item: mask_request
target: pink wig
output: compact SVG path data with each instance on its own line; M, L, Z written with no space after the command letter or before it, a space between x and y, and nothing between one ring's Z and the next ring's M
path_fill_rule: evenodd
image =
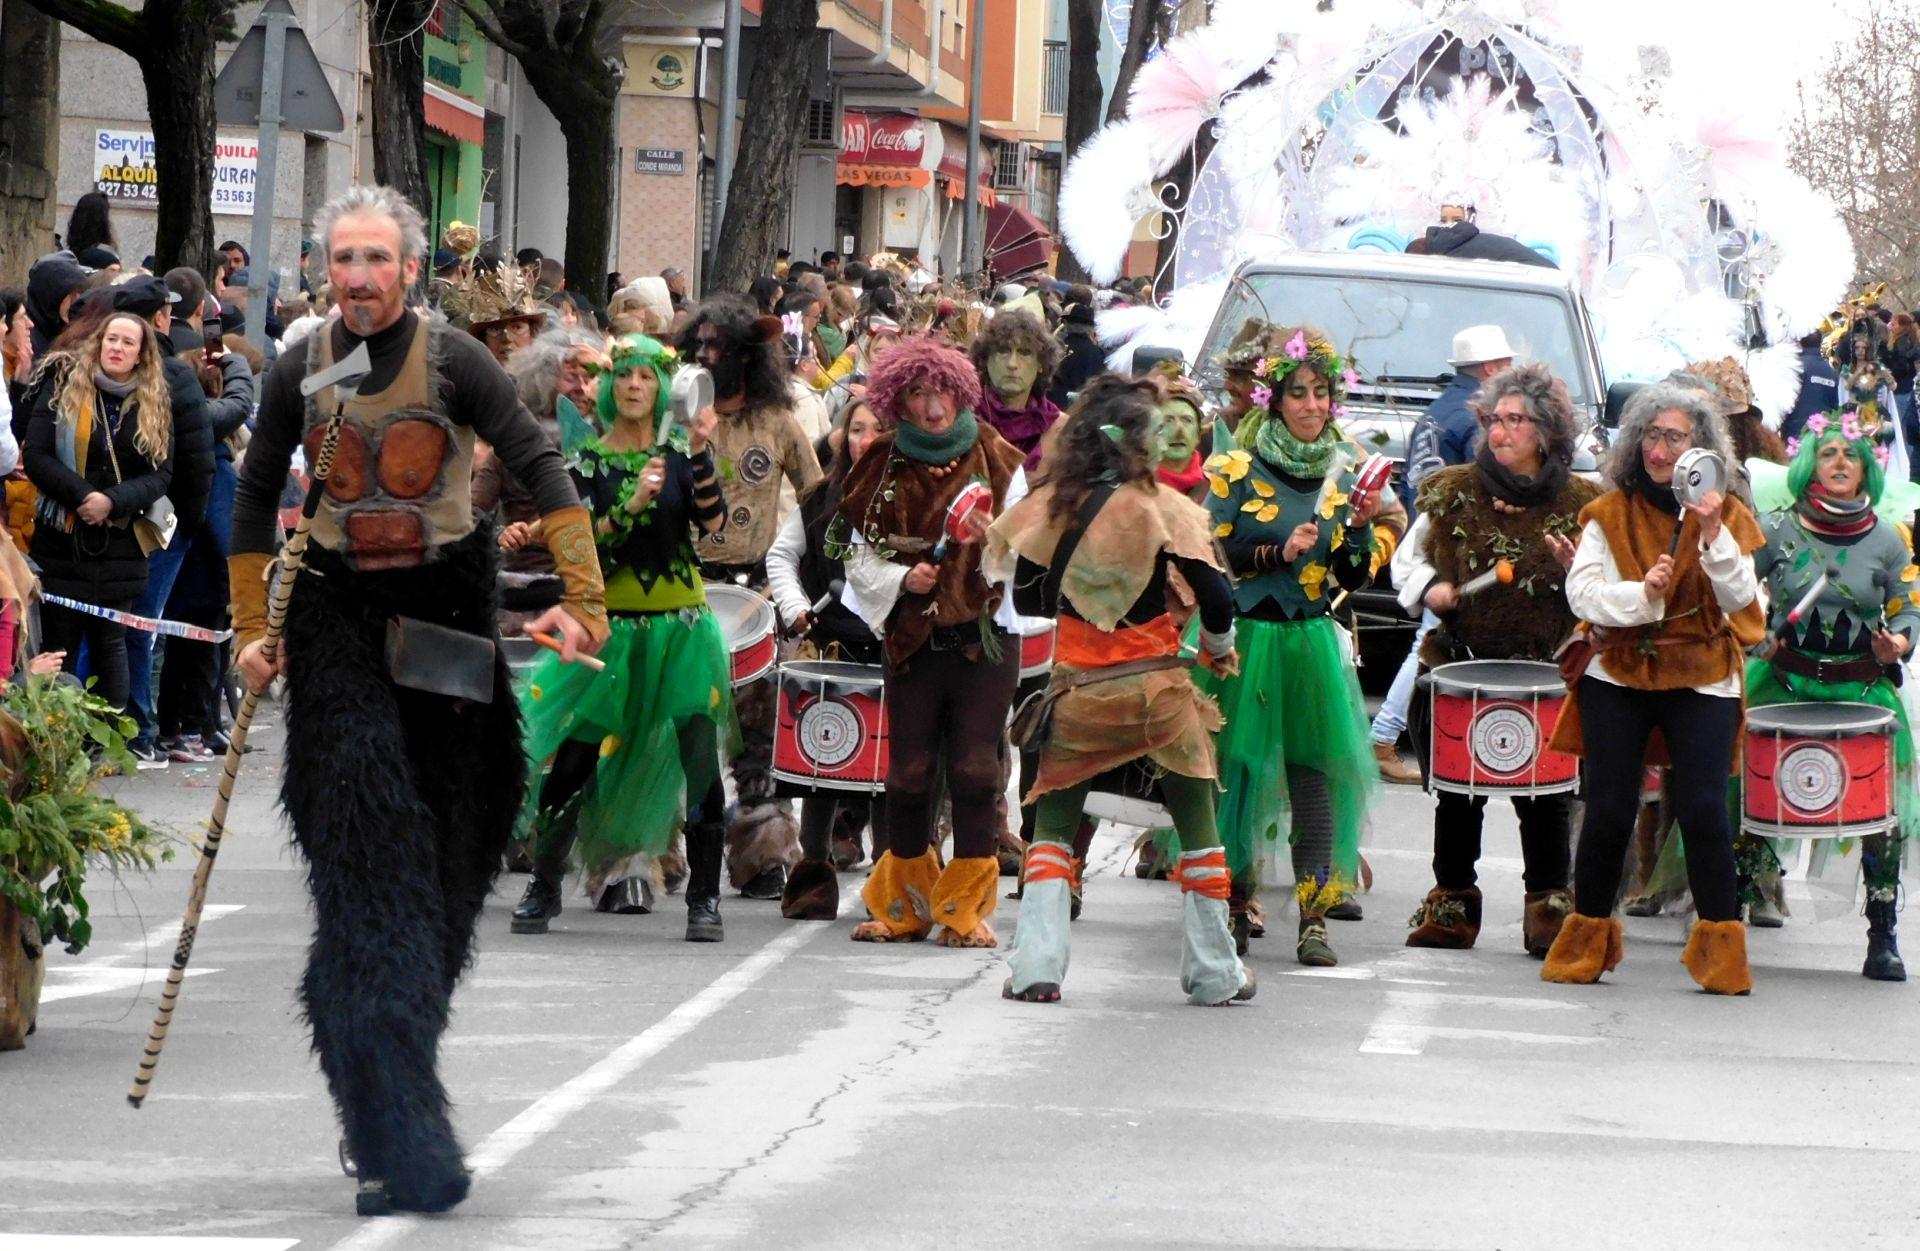
M938 334L919 334L902 337L874 356L869 371L865 399L885 424L895 426L904 418L904 402L907 391L915 386L950 393L962 409L977 412L980 404L979 378L969 357Z

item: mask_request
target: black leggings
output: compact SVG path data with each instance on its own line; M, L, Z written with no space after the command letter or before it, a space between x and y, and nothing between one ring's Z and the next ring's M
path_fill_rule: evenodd
M872 845L877 859L878 851L886 846L885 798L854 791L836 791L823 789L809 794L801 803L800 844L804 860L826 861L831 858L832 835L836 824L844 814L856 837L861 827L872 824Z
M1569 792L1537 796L1516 796L1513 800L1520 827L1524 887L1529 892L1561 889L1567 885L1570 859L1570 811L1573 797ZM1435 813L1433 867L1436 885L1447 890L1464 890L1477 884L1476 864L1481 854L1483 819L1488 797L1441 792Z
M1613 911L1639 805L1645 748L1653 728L1661 729L1673 764L1667 775L1667 798L1684 843L1689 882L1699 918L1710 922L1738 919L1739 907L1726 798L1735 737L1741 726L1741 702L1736 698L1705 695L1692 690L1646 691L1587 677L1579 685L1579 710L1586 755L1587 806L1575 862L1575 910L1588 917L1606 917Z
M964 652L924 647L910 658L904 670L888 672L885 678L889 725L889 762L885 794L888 848L899 859L917 859L931 846L941 769L952 805L955 859L994 856L1000 824L997 796L1002 787L1001 749L1018 673L1018 638L1000 635L1003 661L969 660Z
M65 651L64 672L76 673L81 657L81 644L85 642L89 673L95 680L95 693L116 708L130 715L130 676L125 626L101 617L47 603L42 606L42 645L46 651ZM135 601L125 600L97 605L106 608L131 611Z

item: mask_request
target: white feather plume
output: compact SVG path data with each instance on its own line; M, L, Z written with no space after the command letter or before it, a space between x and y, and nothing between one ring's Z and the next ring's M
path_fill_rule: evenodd
M1096 283L1108 283L1119 276L1140 217L1158 205L1150 190L1154 173L1146 145L1133 124L1123 121L1108 125L1080 148L1063 175L1060 187L1058 217L1064 238Z
M1785 414L1792 409L1798 398L1803 371L1800 350L1796 341L1786 340L1765 349L1747 353L1744 362L1752 387L1753 405L1761 411L1764 423L1770 428L1777 430Z

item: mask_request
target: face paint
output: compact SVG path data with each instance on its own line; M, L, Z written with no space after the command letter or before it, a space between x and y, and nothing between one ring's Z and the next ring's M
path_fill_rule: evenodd
M1190 405L1184 402L1170 402L1156 409L1157 425L1162 442L1158 461L1168 468L1178 470L1186 468L1198 446L1199 434L1199 418Z
M1016 399L1023 395L1029 395L1037 379L1038 361L1032 352L1023 348L1007 348L993 353L988 359L987 368L990 382L1002 397Z

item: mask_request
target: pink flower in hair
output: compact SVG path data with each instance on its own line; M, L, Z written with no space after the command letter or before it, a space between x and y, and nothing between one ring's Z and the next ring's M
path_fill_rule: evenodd
M1287 356L1294 361L1304 361L1308 359L1310 351L1303 331L1299 331L1287 342L1285 349Z
M1346 415L1348 410L1345 405L1337 404L1332 404L1330 407L1330 414L1332 418L1337 419L1342 418Z
M1890 458L1890 448L1884 445L1875 446L1874 453L1877 462L1883 469L1888 465Z
M1855 413L1850 412L1841 419L1840 428L1843 435L1848 441L1857 441L1863 437L1863 433Z
M1801 441L1798 438L1790 437L1785 442L1787 452L1790 458L1797 455L1801 445Z
M1274 361L1270 358L1261 358L1257 363L1254 370L1255 376L1263 378L1270 377L1273 371Z
M1826 415L1822 413L1816 413L1809 417L1806 423L1806 429L1815 436L1823 435L1830 423Z
M1263 384L1253 388L1250 394L1250 399L1254 406L1264 409L1270 405L1273 395L1271 388Z
M1358 387L1361 380L1356 370L1349 366L1343 371L1343 386L1350 391Z

